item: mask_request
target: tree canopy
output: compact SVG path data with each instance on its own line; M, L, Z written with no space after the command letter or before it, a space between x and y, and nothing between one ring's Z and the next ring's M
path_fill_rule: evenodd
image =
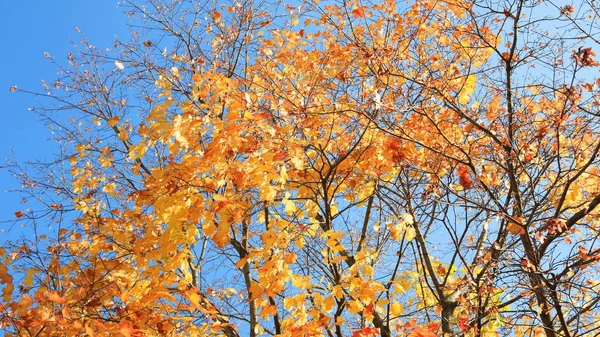
M36 109L44 120L54 124L61 151L56 161L39 165L39 171L13 166L26 197L38 201L39 209L17 210L15 220L35 230L35 235L4 243L0 253L0 325L7 336L398 336L421 337L446 336L598 336L600 312L600 212L600 82L594 50L599 47L600 13L592 0L577 5L538 0L280 1L260 0L148 0L124 2L125 14L131 17L131 38L116 41L110 50L95 47L84 38L66 58L47 56L60 70L59 77L39 91L16 88L11 90L48 97L48 104Z

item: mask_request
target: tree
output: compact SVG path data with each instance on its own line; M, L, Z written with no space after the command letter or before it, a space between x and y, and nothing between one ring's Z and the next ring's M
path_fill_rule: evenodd
M54 164L69 167L71 175L58 175L51 165L43 167L47 175L35 178L17 170L30 196L47 201L47 214L62 219L56 232L5 244L0 272L3 291L1 318L8 335L30 336L110 335L141 336L211 335L352 336L590 336L598 334L598 206L600 202L598 80L594 75L598 13L592 1L577 7L525 0L499 1L327 2L278 3L243 1L205 3L150 0L144 4L128 3L126 12L134 18L132 40L115 42L114 51L105 52L83 43L78 54L69 54L60 79L46 89L56 106L39 110L42 116L60 125L63 156ZM21 210L14 215L34 226L49 219ZM68 122L55 113L67 111L74 117Z

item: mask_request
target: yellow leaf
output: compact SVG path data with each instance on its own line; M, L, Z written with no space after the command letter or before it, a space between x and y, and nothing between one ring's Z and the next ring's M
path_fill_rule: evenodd
M200 295L198 292L192 289L188 293L188 297L192 306L196 307L200 307L201 296Z
M105 185L102 190L106 193L111 196L114 196L115 194L116 187L117 187L115 183L110 183L106 185Z
M410 226L408 226L405 230L405 236L404 236L407 241L409 241L413 240L416 235L416 233L414 227Z
M297 211L297 207L293 200L285 199L281 202L283 203L285 207L285 211L287 215L292 215Z
M145 154L147 150L146 144L142 143L136 145L132 145L129 150L129 159L132 160L138 159L142 158Z
M310 277L307 276L306 278L299 275L294 274L291 278L293 286L300 289L305 289L309 288L310 284Z
M287 182L288 178L287 170L285 166L286 165L282 165L281 167L279 181L281 184L285 184Z
M260 324L256 324L254 330L254 332L258 335L260 335L264 333L264 329Z
M277 194L277 190L276 187L269 184L263 184L262 188L261 189L261 193L260 200L263 201L270 201L274 200Z
M398 302L395 302L390 305L390 310L393 316L399 316L403 314L404 313L404 309L402 305Z
M568 205L577 202L581 199L582 195L581 190L582 192L582 188L580 184L576 182L576 183L572 184L570 188L565 197L564 203Z
M410 287L411 283L409 279L405 278L399 278L394 284L394 290L397 294L401 294L410 289Z
M473 75L469 75L466 80L458 96L458 100L460 104L466 104L469 102L471 94L473 93L475 87L476 81L476 77Z

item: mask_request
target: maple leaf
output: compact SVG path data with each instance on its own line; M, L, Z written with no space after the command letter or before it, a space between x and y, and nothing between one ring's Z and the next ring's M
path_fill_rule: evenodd
M542 283L534 288L521 280L540 276L536 266L556 275L569 268L569 283L558 282L553 293L568 293L567 285L582 290L581 298L596 297L588 272L600 256L596 247L579 246L572 255L577 262L552 258L552 253L573 242L594 242L600 177L595 97L600 80L562 84L531 72L560 69L564 78L581 78L581 68L597 66L588 31L578 40L546 39L544 45L503 23L517 20L538 36L546 36L540 27L579 30L567 17L590 8L560 7L562 19L544 17L537 26L514 5L499 3L496 11L481 11L467 1L420 1L400 9L394 0L360 6L360 2L314 3L310 6L272 5L243 0L219 7L198 7L192 0L183 0L172 6L165 0L156 0L156 6L138 7L133 15L142 18L130 41L121 40L111 49L97 50L83 42L81 53L68 53L69 68L53 86L42 83L50 98L73 114L72 123L61 123L52 131L65 145L66 178L54 167L42 168L43 179L21 176L24 191L49 209L13 213L50 232L24 239L25 245L6 243L0 254L0 277L3 299L0 309L0 325L16 335L64 336L112 334L134 337L145 335L238 336L244 333L317 336L346 330L354 337L402 334L411 337L430 337L471 330L468 310L496 314L507 298L514 302L501 320L491 314L473 333L491 337L503 328L515 335L538 334L531 322L544 321L559 327L552 301L531 320L531 302L549 292ZM595 319L594 310L580 311L566 305L573 331ZM445 301L457 296L461 302L448 318L455 326L419 325L426 321L440 322ZM57 230L41 224L45 215L59 217L73 204L77 214L65 218ZM522 236L496 242L487 240L487 232ZM516 258L521 268L506 269L489 267ZM11 272L23 279L15 291ZM453 260L448 256L473 257L471 261ZM464 240L447 245L447 237ZM160 31L160 39L145 32ZM101 73L109 64L115 71ZM425 309L431 317L418 316Z
M510 220L507 224L507 229L511 234L516 235L520 235L525 233L525 230L522 224L523 219L518 217L513 217L514 220Z
M85 329L86 334L90 337L94 337L95 335L94 330L91 328L89 323L86 323L84 327Z
M134 335L134 330L131 323L127 321L122 321L119 325L119 330L123 336L128 337L133 337Z
M199 307L200 305L201 298L200 294L197 291L191 290L188 293L188 295L191 305L195 307Z
M58 294L59 293L54 292L50 292L48 295L48 299L53 302L60 304L66 304L67 302L67 300L63 297Z
M407 159L406 153L406 149L404 149L400 140L396 138L386 138L384 148L391 153L392 159L395 162L400 162L406 159Z
M444 277L446 275L447 271L445 267L441 264L439 264L438 266L437 264L436 270L439 276Z
M514 235L519 235L524 234L524 229L519 225L511 222L507 224L507 231Z
M521 259L521 263L520 263L522 268L527 271L534 271L537 269L533 263L526 257L522 257Z
M111 127L116 125L120 120L120 118L116 116L114 116L110 118L107 121L107 125L111 126Z
M408 333L407 337L437 337L437 334L429 328L426 328L418 326L416 327L415 327Z
M567 228L565 222L557 218L552 218L547 220L544 224L544 225L539 228L539 231L546 231L550 234L559 234L563 232L568 229Z
M360 6L352 10L352 16L355 18L364 18L365 16L364 10L364 6Z
M457 319L458 325L459 323L459 328L463 331L467 330L471 327L470 326L468 323L468 318L466 317L460 317Z
M397 302L391 303L390 310L393 316L399 316L404 313L404 309L401 303Z
M468 168L463 165L459 165L456 170L456 172L459 178L459 184L465 189L469 189L473 187L473 183L470 177Z
M352 336L353 337L367 337L380 335L378 334L380 333L379 329L371 327L366 327L368 328L364 328L357 330L353 331Z
M222 15L220 13L215 11L212 15L212 17L215 23L220 23L221 21L221 19Z

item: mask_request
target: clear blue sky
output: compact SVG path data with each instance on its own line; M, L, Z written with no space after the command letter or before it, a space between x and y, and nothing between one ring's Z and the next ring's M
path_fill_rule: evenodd
M123 13L124 9L117 6L117 0L62 0L50 1L30 0L0 1L0 11L3 15L0 21L0 40L3 44L0 48L0 114L0 165L4 166L7 157L11 157L13 152L19 162L37 159L51 159L56 148L48 139L51 131L28 108L41 105L45 100L39 98L35 99L27 94L10 92L9 88L13 86L34 91L41 91L41 79L45 79L50 83L55 79L57 70L44 56L44 52L48 52L61 62L66 61L65 56L73 50L71 42L80 39L74 27L79 27L92 45L101 48L111 47L115 35L124 40L128 37L127 18ZM16 186L17 182L4 170L0 170L0 221L15 218L14 212L26 208L21 202L18 194L4 192ZM14 238L19 229L15 227L8 237ZM4 229L10 225L0 222L0 229ZM0 242L7 238L6 234L0 233Z

